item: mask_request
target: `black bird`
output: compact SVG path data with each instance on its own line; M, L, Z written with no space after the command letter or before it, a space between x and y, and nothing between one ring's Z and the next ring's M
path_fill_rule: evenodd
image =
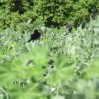
M32 33L29 40L28 41L28 42L36 40L39 38L40 38L41 34L42 33L38 32L38 30L34 30L34 33Z
M70 33L72 30L73 26L71 22L68 22L66 26L66 28Z

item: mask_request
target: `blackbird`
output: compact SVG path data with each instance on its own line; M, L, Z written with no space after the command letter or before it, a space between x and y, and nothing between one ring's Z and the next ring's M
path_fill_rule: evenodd
M40 38L41 34L41 33L37 31L39 30L34 30L34 31L31 35L29 40L28 41L28 42L36 40Z

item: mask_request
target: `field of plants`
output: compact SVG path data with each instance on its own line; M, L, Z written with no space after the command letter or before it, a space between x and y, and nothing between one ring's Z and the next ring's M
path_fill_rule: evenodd
M73 22L74 26L71 32L68 31L65 26L64 15L61 17L57 16L58 12L55 13L57 15L51 14L52 9L56 8L60 11L58 15L61 15L61 7L65 8L65 6L61 6L57 4L55 0L53 0L53 3L49 2L49 5L52 7L50 12L45 11L42 15L40 8L36 14L37 7L43 8L43 10L47 10L48 5L41 6L41 0L34 0L35 6L32 10L32 7L32 5L28 7L29 3L33 5L33 0L23 0L23 6L17 3L15 4L24 8L24 15L22 12L18 12L20 7L18 8L14 5L16 0L11 1L1 0L0 3L0 13L2 13L0 17L0 99L99 99L99 17L98 13L93 20L93 17L96 13L92 15L94 11L98 11L98 0L89 0L90 2L80 0L82 2L77 2L78 0L74 0L77 3L73 3L73 0L69 0L63 2L59 0L58 4L64 3L68 2L67 11L65 14L67 13L69 14L66 23L72 17ZM38 29L41 34L40 39L34 41L28 42L31 32L36 29ZM83 16L80 15L81 11L74 14L74 17L72 16L75 11L73 13L70 6L74 5L75 9L80 8L87 12L83 14ZM87 19L90 13L90 21L87 23ZM88 5L92 8L91 12L89 8L87 10ZM46 0L42 2L48 4L48 1ZM36 20L37 14L41 16ZM57 25L60 23L62 24L57 28ZM83 22L86 23L83 28ZM51 17L47 17L48 13ZM50 23L51 27L48 27ZM54 17L53 20L50 18ZM96 4L97 6L95 6L95 2ZM33 9L34 12L32 14ZM22 0L17 0L20 1ZM82 5L87 5L85 6Z

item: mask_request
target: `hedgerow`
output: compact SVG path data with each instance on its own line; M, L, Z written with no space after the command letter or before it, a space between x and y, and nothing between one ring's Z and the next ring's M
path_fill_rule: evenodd
M23 0L10 0L12 1L5 0L1 0L0 3L1 7L0 5L0 24L1 30L8 28L6 27L16 28L17 30L17 26L18 26L24 22L27 22L32 28L33 23L37 21L38 20L43 23L47 26L52 27L50 26L59 27L66 25L71 20L75 27L80 26L78 25L83 24L83 28L84 27L86 23L90 21L90 16L92 17L96 16L99 12L99 0L89 0L91 1L85 0L58 0L60 1L54 0L49 0L51 1L45 0ZM29 26L25 27L28 28L28 27Z

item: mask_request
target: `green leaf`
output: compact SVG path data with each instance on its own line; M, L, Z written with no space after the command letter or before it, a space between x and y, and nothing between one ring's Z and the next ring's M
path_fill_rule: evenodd
M67 81L73 77L74 75L74 71L73 70L74 68L73 63L69 63L69 61L67 57L63 55L59 57L58 56L56 60L54 69L50 74L47 80L49 84L59 83L62 82L60 83Z
M98 59L94 59L94 60L91 65L88 69L86 73L85 78L95 78L99 77L99 57Z

